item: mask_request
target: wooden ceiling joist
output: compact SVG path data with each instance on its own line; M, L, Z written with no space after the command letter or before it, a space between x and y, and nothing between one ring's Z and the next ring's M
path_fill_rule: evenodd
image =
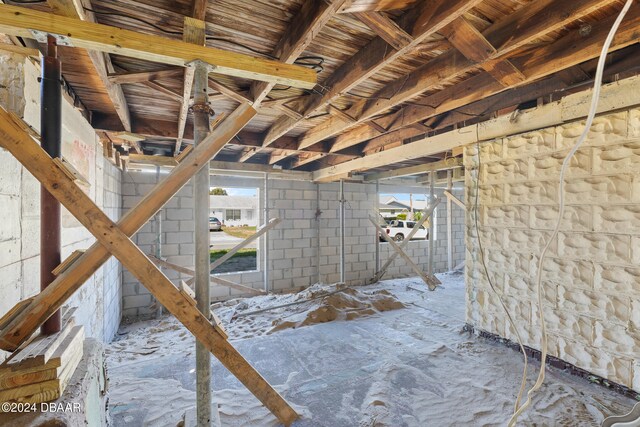
M175 67L171 68L161 69L155 70L130 72L114 73L107 75L110 82L117 84L131 84L151 81L180 78L183 76L184 72L182 67Z
M316 85L316 72L304 67L213 48L193 45L181 41L84 21L29 9L17 6L0 5L0 32L20 37L33 38L31 30L38 30L46 33L64 35L76 47L123 55L170 65L185 66L193 60L201 60L216 67L215 73L257 80L266 81L300 88L311 89Z
M416 4L420 0L352 0L345 3L343 7L339 11L339 13L369 12L370 11L386 11L406 9Z
M389 44L396 50L402 50L413 42L413 37L387 16L378 12L359 12L354 14L355 16Z
M304 2L300 11L292 21L289 29L280 40L271 55L277 58L281 61L287 63L293 63L308 46L342 4L345 0L309 0ZM259 106L274 86L274 83L264 82L255 82L251 84L250 93L256 106Z
M551 31L558 29L578 19L611 2L611 0L582 0L575 2L566 2L562 0L540 0L527 5L485 30L482 35L497 52L488 56L488 61L502 59ZM358 101L346 112L360 122L380 114L419 95L429 89L474 70L478 64L466 57L455 49L440 56L409 74L386 86L374 95L375 99ZM341 149L352 146L368 139L376 137L379 133L371 130L369 126L332 118L305 133L300 139L300 148L305 148L325 139L340 134L335 140L335 146ZM420 120L406 120L406 112L415 108L433 111L442 107L437 99L431 102L431 98L441 99L439 94L446 92L461 102L459 93L462 87L471 87L466 80L419 101L424 107L411 105L397 112L381 118L376 121L389 132L415 123ZM484 90L484 86L476 87L478 95ZM531 81L530 73L527 69L527 81ZM540 10L542 2L548 9ZM502 90L506 87L500 82L499 86ZM420 118L424 120L435 114ZM543 25L539 20L548 20ZM518 66L519 70L524 70L524 66ZM515 83L520 84L525 81L520 80ZM554 12L548 15L548 10ZM484 92L484 96L491 95Z
M380 37L375 38L352 57L341 65L322 85L327 89L322 94L315 93L308 97L301 112L303 116L308 117L321 107L335 98L347 92L391 63L404 54L415 48L425 39L439 31L455 19L467 12L483 0L435 0L430 2L422 2L407 12L397 21L397 25L412 37L413 41L401 50L390 49L386 41ZM283 116L275 122L265 134L263 145L268 146L278 138L297 126L301 122L287 116Z
M114 108L125 130L130 131L131 127L130 111L126 99L122 90L118 83L111 81L108 77L109 72L111 72L113 67L109 56L96 51L87 49L86 52L92 63L99 80L103 85ZM47 5L52 9L55 14L75 20L93 22L94 17L85 13L83 0L47 0Z

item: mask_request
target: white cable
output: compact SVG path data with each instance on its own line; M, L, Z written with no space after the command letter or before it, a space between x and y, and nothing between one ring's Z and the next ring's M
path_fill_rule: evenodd
M531 404L533 395L542 385L544 381L547 352L547 334L542 303L542 267L547 251L558 233L562 220L565 206L564 197L564 179L565 173L571 159L586 139L595 118L600 95L604 68L608 51L615 35L624 17L634 0L627 0L622 10L613 25L606 39L598 62L591 103L584 131L572 149L564 159L560 173L558 192L559 196L559 210L556 225L540 256L538 263L536 277L538 309L541 325L542 336L541 343L541 368L536 382L527 394L527 399L523 405L516 410L509 422L509 427L514 426L518 418Z

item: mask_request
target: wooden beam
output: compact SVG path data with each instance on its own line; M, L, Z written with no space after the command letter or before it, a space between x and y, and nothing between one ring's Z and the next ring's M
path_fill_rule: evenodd
M129 160L131 164L138 164L151 165L165 167L169 167L176 166L178 163L174 157L162 156L155 156L139 154L129 153Z
M236 101L240 103L244 103L253 104L253 101L244 93L232 89L227 86L220 83L210 77L209 80L209 87L214 90L221 93L226 97Z
M104 52L122 55L170 65L185 66L192 61L199 59L217 68L215 73L256 80L267 81L300 88L311 89L316 85L316 73L308 68L213 48L193 45L177 40L137 32L100 24L91 23L16 6L0 5L0 32L22 37L33 38L30 30L39 30L47 33L64 35L74 46Z
M491 60L501 58L514 52L539 38L543 35L556 30L596 10L604 5L613 2L609 0L578 0L570 3L560 0L541 0L528 4L485 30L482 35L495 49L495 53L490 56ZM407 75L388 84L373 95L374 99L363 99L351 106L347 113L361 122L384 113L396 106L407 101L432 88L439 86L445 81L460 77L477 68L477 63L470 60L455 49L438 57ZM367 139L379 136L371 128L330 118L313 128L300 137L299 148L305 148L338 134L335 143L344 146L352 146ZM377 123L389 131L417 122L406 120L406 110L411 109L413 105L403 109L388 116L377 119ZM419 100L425 106L420 108L427 110L441 105L427 100ZM465 81L455 87L467 85ZM353 131L344 132L353 127ZM455 98L461 98L456 93Z
M466 205L456 197L448 190L445 190L444 193L445 195L448 199L449 200L453 202L461 208L461 209L466 210Z
M127 102L121 87L116 83L109 80L108 75L112 67L110 57L94 50L88 49L86 52L92 62L99 79L103 84L110 100L125 130L131 131L131 123L130 114ZM72 22L79 20L94 24L95 20L94 14L86 15L84 8L84 0L45 0L56 15L67 18ZM0 15L10 12L0 11ZM13 13L19 13L20 8ZM68 34L64 32L61 34Z
M293 63L309 45L345 0L308 0L303 3L299 13L293 18L288 29L281 38L271 54L274 57L285 63ZM259 106L274 86L274 83L260 82L253 82L249 91L254 102Z
M164 69L144 71L127 72L119 73L113 73L108 75L108 80L115 84L128 84L159 80L183 78L184 72L183 67L173 67Z
M358 171L363 171L407 160L415 159L448 151L456 147L558 125L566 121L579 119L585 117L590 103L591 90L567 96L559 101L520 113L517 120L512 120L512 114L506 115L484 122L426 138L395 148L319 170L313 173L315 182L331 182ZM640 77L633 77L603 86L599 103L599 113L640 105L640 92L635 89L640 82Z
M178 102L182 105L183 99L183 95L172 90L161 84L154 81L144 81L139 83L143 85L161 93Z
M308 97L301 112L305 117L309 117L318 109L333 99L344 94L400 57L415 48L427 38L436 33L453 20L467 12L483 0L434 0L427 2L420 2L412 9L406 12L397 22L398 26L413 38L413 42L400 50L390 49L386 41L379 36L374 39L352 57L341 65L322 85L328 89L324 94L314 94ZM297 126L301 122L286 116L277 120L266 133L263 142L263 146L269 146L278 138Z
M402 50L413 42L413 37L407 33L397 24L388 17L378 12L356 12L354 15L396 50Z
M71 180L59 169L48 154L26 133L12 121L1 128L2 145L57 199L87 230L91 232L100 244L120 261L136 279L140 281L198 340L284 424L289 425L299 416L278 393L220 333L209 320L208 316L200 312L178 288L161 272L114 222ZM3 120L8 115L3 111Z
M440 281L434 276L426 274L420 267L416 265L413 261L386 233L380 226L376 220L376 218L370 217L369 219L376 229L382 238L393 248L396 253L402 257L405 261L412 269L428 286L431 291L435 290Z
M312 154L309 154L302 156L299 155L295 162L290 166L290 169L295 169L302 166L307 164L318 160L328 155L329 154L323 153L316 153Z
M434 171L451 169L462 166L462 159L458 158L450 158L450 159L429 163L392 170L384 172L375 173L366 175L365 182L373 182L393 178L404 177Z
M506 87L515 85L525 80L525 76L507 59L503 59L489 60L493 57L497 56L497 51L489 41L464 17L460 17L454 21L441 32L456 49L457 49L468 59L476 63L480 63L484 69Z
M191 16L195 19L202 21L206 21L206 15L208 3L208 0L194 0L193 3L193 7Z
M180 111L178 117L178 135L174 150L174 156L179 156L181 148L186 124L189 106L194 80L195 69L193 64L189 64L184 70L182 101ZM206 41L206 26L204 21L188 17L184 17L183 32L183 42L200 46L204 46Z
M0 43L0 51L7 52L15 53L36 58L40 58L41 54L39 50L25 47L6 43Z
M288 157L299 153L298 151L294 150L284 150L274 149L270 154L269 160L268 164L272 165L278 162L287 158Z
M556 41L528 51L526 55L516 57L510 60L519 70L526 70L526 80L520 84L529 83L567 68L597 57L602 44L615 18L613 16L593 24L591 33L586 37L576 32L569 33L564 37ZM477 75L420 100L420 105L415 104L407 106L378 120L391 132L430 118L504 91L506 88L488 73L482 72ZM623 21L610 50L615 51L635 43L639 40L638 29L640 25L640 13L637 8L632 8ZM344 132L336 138L336 142L350 141L353 145L377 136L364 125L360 125L348 131ZM562 2L561 7L574 5L574 2ZM537 6L538 2L528 4ZM530 27L536 27L533 22ZM523 36L522 32L517 36Z
M343 7L339 9L339 13L369 12L370 11L386 11L406 9L416 4L420 0L351 0L353 1L346 2Z
M181 163L176 166L168 177L156 186L132 209L123 216L118 223L118 227L130 237L136 232L174 195L184 186L198 170L215 156L219 150L257 113L251 107L245 106L239 108L222 123ZM65 302L111 255L101 244L95 243L76 262L60 275L44 290L36 296L30 305L17 316L0 334L0 348L13 351L25 340ZM4 118L8 114L0 109L0 134L7 138L14 137L15 133L10 121ZM0 139L1 144L5 139Z

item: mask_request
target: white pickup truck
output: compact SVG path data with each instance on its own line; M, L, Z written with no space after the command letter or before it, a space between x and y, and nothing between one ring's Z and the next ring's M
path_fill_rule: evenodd
M415 221L395 220L389 223L385 228L386 233L397 242L403 241L405 237L409 235L416 223ZM429 231L427 227L429 226L428 219L420 228L413 237L412 239L423 239L427 240L429 237Z

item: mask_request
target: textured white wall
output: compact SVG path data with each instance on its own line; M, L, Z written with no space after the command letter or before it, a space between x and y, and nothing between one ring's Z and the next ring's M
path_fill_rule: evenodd
M567 206L558 238L553 243L543 266L544 310L549 332L549 353L588 371L640 392L640 267L640 207L640 110L635 109L597 118L586 142L570 163L565 188ZM484 248L489 274L517 323L526 345L540 349L540 327L534 281L539 255L553 228L557 212L559 171L563 159L584 128L584 122L575 122L551 128L483 143L480 148L479 201L479 234ZM478 328L514 340L515 335L508 325L496 297L490 290L480 262L477 235L474 226L474 209L467 209L467 320ZM465 151L467 205L473 206L476 196L477 158L476 146L468 146Z

